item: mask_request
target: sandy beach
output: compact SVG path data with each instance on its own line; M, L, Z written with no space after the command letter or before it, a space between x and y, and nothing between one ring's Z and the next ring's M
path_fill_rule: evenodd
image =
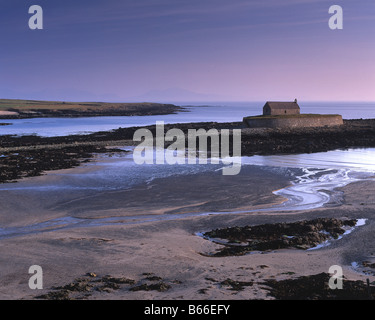
M262 302L289 300L375 300L375 42L375 0L330 2L321 0L257 1L172 1L68 0L64 1L9 1L1 7L2 39L0 89L0 299L10 306L12 300L37 307L36 316L45 310L38 305L58 300L77 300L95 304L79 309L97 313L101 301L121 300L121 315L143 319L155 316L161 319L177 316L190 319L208 316L235 318L254 317L253 305L262 300L261 315L273 310L280 319L280 308L267 308ZM193 314L186 312L190 306L209 306ZM68 311L70 317L77 315L67 308L55 308L57 314ZM217 313L220 306L232 305L230 312ZM308 308L305 312L317 311L322 318L323 308ZM183 304L184 311L172 313L177 304ZM157 312L144 308L166 306ZM299 310L288 308L287 317ZM337 319L337 308L330 308ZM107 316L114 309L105 308Z
M288 186L290 182L279 174L250 166L244 168L238 176L222 176L220 172L212 172L155 179L148 183L139 184L125 190L99 191L87 188L66 190L60 188L37 190L34 186L57 184L68 177L77 176L98 170L95 165L82 165L71 169L52 171L43 176L23 179L0 193L2 208L0 226L15 229L15 236L4 236L0 241L1 267L1 284L0 299L85 299L115 300L120 299L187 299L191 300L212 299L274 299L264 282L271 279L282 280L327 273L331 265L341 265L346 280L375 281L374 273L364 274L353 268L354 261L360 266L365 260L368 265L375 261L373 212L374 205L375 180L370 179L350 184L342 188L344 202L339 206L327 206L313 210L261 212L256 210L286 201L282 197L274 195L272 191ZM223 246L200 237L197 233L225 227L268 224L306 220L316 218L367 219L365 224L327 246L316 250L284 249L253 253L240 256L214 257L208 255ZM67 217L93 222L110 217L123 217L112 223L83 224L71 225L67 222L57 225L47 225L35 232L30 228L25 231L23 227ZM28 270L31 265L40 265L43 269L43 290L31 290L28 285L29 277ZM193 215L182 216L188 213L252 210L248 213ZM169 215L171 219L158 219Z

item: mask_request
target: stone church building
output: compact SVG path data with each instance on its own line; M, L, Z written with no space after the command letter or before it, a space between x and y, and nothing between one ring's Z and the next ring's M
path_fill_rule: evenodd
M266 102L266 103L263 108L263 115L291 115L300 114L300 108L298 104L297 99L293 102Z

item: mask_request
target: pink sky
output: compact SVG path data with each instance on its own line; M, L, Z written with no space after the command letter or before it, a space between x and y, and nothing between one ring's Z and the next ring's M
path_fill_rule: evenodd
M334 3L341 5L344 11L344 30L332 30L328 27L330 0L267 0L263 1L253 0L201 0L152 0L129 1L111 0L86 0L78 1L68 0L63 3L39 0L44 12L44 30L28 30L27 24L28 1L9 2L1 12L1 23L0 34L5 44L0 53L0 98L20 98L66 100L105 100L109 101L140 100L168 100L173 92L177 93L186 92L185 100L259 101L287 99L314 100L328 100L375 101L375 0L339 0Z

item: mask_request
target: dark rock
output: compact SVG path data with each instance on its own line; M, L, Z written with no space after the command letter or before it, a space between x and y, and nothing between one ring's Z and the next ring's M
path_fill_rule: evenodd
M252 281L248 282L241 281L237 281L227 278L227 279L219 283L223 286L229 286L230 288L229 290L237 291L241 291L245 289L243 288L246 286L252 286L253 284L253 282Z
M331 218L317 218L319 219L299 221L291 223L279 223L254 226L234 227L214 230L204 233L203 236L210 239L215 242L215 239L221 239L229 241L223 247L211 255L215 256L243 255L252 251L264 251L289 248L306 249L314 247L323 242L330 239L335 239L345 232L344 226L352 227L356 224L357 220L343 220ZM246 244L238 246L237 242Z
M272 279L264 281L264 284L268 286L268 288L263 288L269 291L269 295L279 300L371 300L375 299L375 291L374 287L368 288L367 284L361 281L352 281L343 279L343 289L329 289L329 283L330 275L326 273L321 273L316 275L304 276L294 279L290 279L278 281Z
M159 282L155 284L147 284L147 283L136 286L129 289L131 291L156 291L163 292L168 290L172 287L171 286L163 282Z
M110 152L103 146L106 141L132 140L134 132L141 127L130 127L132 128L121 128L112 131L98 132L87 135L74 135L59 137L39 137L34 135L18 137L7 135L0 136L1 155L6 156L0 158L0 182L11 182L24 177L40 175L45 171L75 167L92 158L93 154ZM245 156L279 154L292 154L327 151L337 149L345 149L355 147L375 147L375 119L367 119L365 120L345 120L342 126L326 128L270 129L245 129L242 122L219 123L211 122L176 124L165 124L165 131L174 128L179 128L184 132L186 137L189 129L206 129L215 128L219 130L224 129L242 129L241 144L241 154ZM156 125L142 127L149 129L155 136ZM196 147L199 149L199 142Z

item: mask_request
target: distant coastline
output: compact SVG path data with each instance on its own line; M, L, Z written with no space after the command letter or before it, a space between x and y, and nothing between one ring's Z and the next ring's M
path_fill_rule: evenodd
M76 102L54 101L25 100L7 99L0 99L0 119L20 119L31 118L54 117L86 117L109 116L137 116L160 115L172 114L184 110L184 108L173 104L153 103L149 102L133 103L116 103L94 102Z

